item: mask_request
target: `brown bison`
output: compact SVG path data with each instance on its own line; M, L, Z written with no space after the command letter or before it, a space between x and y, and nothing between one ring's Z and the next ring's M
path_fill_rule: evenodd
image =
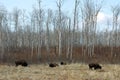
M98 69L102 69L102 68L99 64L95 63L90 63L89 65L89 69L94 69L94 70Z
M20 65L26 67L28 66L28 63L24 60L17 60L19 61L15 61L16 67Z
M60 65L56 64L57 63L51 63L50 62L49 67L53 67L52 68Z
M62 65L66 65L68 63L62 62L59 63Z

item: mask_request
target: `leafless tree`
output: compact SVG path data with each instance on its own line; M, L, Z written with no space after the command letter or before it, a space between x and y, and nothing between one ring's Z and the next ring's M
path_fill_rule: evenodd
M7 12L5 8L4 7L0 7L0 49L1 47L0 52L1 52L0 55L0 59L3 60L4 51L6 46L5 44L6 36L5 38L6 35L5 28L7 28Z
M19 35L20 27L20 23L19 19L20 21L19 17L20 19L21 10L16 8L13 10L13 19L14 25L15 35L14 40L15 44L14 42L14 47L16 48L20 46L20 40L19 42L20 38L20 33Z
M34 14L35 18L35 23L36 27L35 25L36 29L35 30L37 31L38 35L36 35L37 40L37 44L36 42L37 45L37 49L38 59L39 61L41 57L41 49L43 44L44 38L44 37L43 33L44 35L43 31L43 27L44 15L44 11L41 6L41 0L36 1L38 2L38 8L34 8L34 12L35 16Z
M49 57L50 49L50 45L52 47L50 44L50 28L51 26L50 25L52 21L53 16L52 18L52 15L53 13L51 9L48 9L47 15L46 26L46 39L45 40L47 52L48 59Z
M59 43L58 48L59 48L58 51L59 58L61 56L61 52L62 48L61 50L62 46L61 44L62 44L61 40L62 42L62 37L61 32L62 34L61 30L62 20L62 12L61 8L62 6L63 0L60 0L56 2L58 9L58 24L57 22L58 26L58 30L57 28L58 34L58 45Z
M111 35L112 34L111 36L112 40L111 38L112 43L111 41L112 44L111 49L111 56L113 56L113 47L117 47L118 45L116 44L119 44L119 37L117 36L119 36L118 32L119 28L118 21L120 13L120 6L118 5L116 5L112 7L113 21L112 20L113 24L112 22L113 29L112 27L112 31Z
M75 31L77 28L78 22L77 24L78 20L79 14L78 15L79 11L80 0L75 0L74 11L74 15L73 26L72 35L71 39L72 37L71 41L70 52L70 59L72 60L73 51L73 47L74 45L75 47L74 42L76 38L75 35Z
M81 41L84 41L85 46L86 44L86 50L87 52L91 57L94 53L94 46L96 41L95 40L96 33L97 21L97 17L101 9L102 5L100 4L95 4L96 1L92 0L85 0L83 3L83 7L81 7L82 17L82 21L83 25L82 23L83 33L83 40Z

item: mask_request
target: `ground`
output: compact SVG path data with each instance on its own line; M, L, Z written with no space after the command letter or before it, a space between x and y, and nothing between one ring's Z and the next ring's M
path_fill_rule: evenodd
M103 69L101 70L89 70L89 69L88 65L84 64L74 63L76 64L70 64L66 65L53 68L48 67L47 63L46 65L41 64L43 65L30 65L29 67L25 67L19 66L19 67L4 65L0 65L0 80L119 80L120 78L119 73L120 75L120 65L116 65L106 64L103 65L102 63Z

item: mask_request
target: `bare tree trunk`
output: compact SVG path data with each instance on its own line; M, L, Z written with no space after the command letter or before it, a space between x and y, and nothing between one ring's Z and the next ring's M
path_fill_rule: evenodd
M36 1L38 2L38 9L34 9L35 13L35 15L37 26L37 36L36 34L38 43L36 47L37 47L37 56L38 62L39 62L42 56L41 55L41 51L43 40L43 27L44 15L44 11L41 7L41 0Z
M52 18L52 10L49 9L48 11L46 24L46 30L47 28L46 32L47 30L46 35L46 41L45 39L46 43L47 55L48 62L50 59L49 60L50 47L50 34L49 27L51 26L49 26L51 22Z
M62 46L62 35L61 30L62 20L61 16L62 18L61 11L62 13L61 9L62 5L62 0L60 0L57 2L58 12L58 45L59 43L58 47L58 51L59 59L61 58Z
M70 49L70 45L71 41L70 37L71 33L71 19L69 17L69 26L68 30L69 28L68 32L69 30L68 35L68 42L67 49L67 53L66 58L69 59Z
M82 16L83 22L83 27L85 35L84 34L85 38L86 43L85 41L86 47L87 52L90 57L94 55L94 48L96 40L96 32L97 20L97 16L99 12L101 9L101 5L95 4L93 1L89 0L85 0L83 8L81 9L83 17Z
M112 7L113 18L113 22L112 26L113 24L112 35L112 41L113 45L111 47L111 57L114 57L114 54L116 54L115 52L113 55L113 50L115 46L115 50L117 46L117 37L119 36L117 36L118 22L118 18L120 14L120 6L119 5L115 5L117 6Z

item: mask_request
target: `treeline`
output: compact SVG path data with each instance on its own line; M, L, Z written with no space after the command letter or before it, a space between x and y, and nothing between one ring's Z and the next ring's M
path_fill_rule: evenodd
M120 45L120 26L119 22L120 6L118 5L111 7L112 16L112 20L110 22L106 21L107 25L104 26L107 26L106 30L102 30L102 31L99 30L101 26L102 25L98 25L97 17L101 10L103 5L102 6L102 1L98 0L99 1L93 0L85 0L79 1L81 0L75 0L73 14L69 17L66 13L62 12L63 0L56 0L56 4L57 10L48 9L47 11L41 6L42 2L41 0L36 1L38 2L37 6L33 7L33 11L29 13L24 10L23 10L16 8L13 9L13 12L9 12L4 8L6 7L0 7L0 57L1 61L4 60L9 57L9 59L14 60L20 57L17 57L14 55L20 53L20 55L25 55L21 53L25 53L29 52L28 54L31 59L36 55L39 62L43 54L49 57L48 55L52 55L51 51L52 50L59 60L61 60L61 56L64 55L66 59L73 60L73 55L76 53L73 51L77 50L74 48L79 48L81 49L80 54L81 52L83 56L87 55L92 58L95 54L95 49L98 48L105 47L109 47L110 49L110 54L112 57L115 52L114 53L114 49L119 47ZM111 30L108 28L111 27ZM11 57L9 56L12 55Z

